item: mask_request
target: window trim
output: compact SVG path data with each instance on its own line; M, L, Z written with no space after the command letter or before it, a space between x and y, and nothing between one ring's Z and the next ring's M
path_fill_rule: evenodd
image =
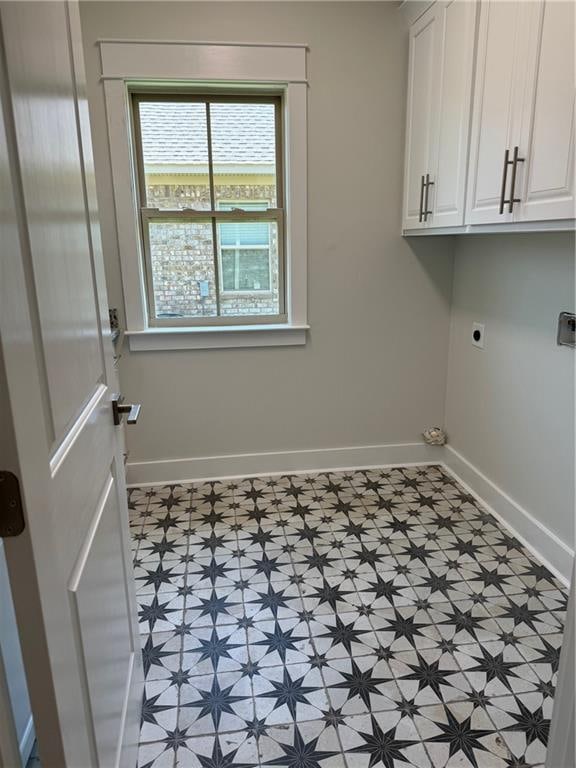
M237 326L241 332L231 333L231 325L175 328L171 348L199 348L198 340L205 330L206 337L201 346L259 346L254 337L259 336L265 346L288 343L302 344L306 342L307 316L307 109L306 45L295 45L144 41L99 41L106 108L117 233L123 283L128 337L131 348L164 349L169 329L150 327L147 319L144 281L141 268L140 239L137 223L137 200L134 182L129 101L129 89L136 86L165 87L161 80L181 88L226 89L241 92L259 90L263 93L282 93L284 100L283 126L284 132L283 158L285 173L286 322L272 325L254 325L252 334ZM214 343L219 327L227 335L223 344ZM148 344L141 343L143 335L148 337Z
M311 327L307 324L302 325L290 324L276 324L262 325L255 324L248 326L233 325L227 326L188 326L155 328L129 333L130 350L135 352L171 350L189 350L219 348L292 346L305 345L307 338L307 332Z

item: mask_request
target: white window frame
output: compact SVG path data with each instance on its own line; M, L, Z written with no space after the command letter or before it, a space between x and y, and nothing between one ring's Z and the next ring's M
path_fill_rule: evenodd
M250 346L271 346L305 344L308 326L307 319L307 106L306 45L245 44L149 41L99 40L106 109L117 228L128 337L131 351ZM237 87L258 92L281 92L283 97L284 172L286 220L285 240L286 258L286 322L273 324L152 327L148 324L146 293L138 212L129 97L130 88L148 83L160 88L163 82L193 88L212 89Z

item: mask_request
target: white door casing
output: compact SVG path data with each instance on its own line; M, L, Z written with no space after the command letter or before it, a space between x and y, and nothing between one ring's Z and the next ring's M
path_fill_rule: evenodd
M575 632L576 610L575 574L573 569L569 594L561 653L560 657L548 745L546 756L546 768L562 768L576 765L576 752L575 729L576 706L575 685L576 676L575 665L576 651Z
M32 736L34 731L31 719L31 711L27 689L6 562L4 542L0 542L0 768L11 768L23 762L18 727L18 710L28 710ZM17 471L15 443L10 414L7 407L8 393L5 375L2 348L0 343L0 467L5 471ZM5 146L2 142L2 133L0 129L0 158L5 155ZM3 200L2 191L4 175L0 173L0 201ZM2 237L2 248L11 247L12 243ZM0 258L0 281L2 278L2 258ZM5 231L0 222L0 235L4 235Z
M113 365L93 171L77 3L0 3L3 60L0 78L3 105L0 114L0 189L2 258L0 262L0 335L17 453L13 462L21 483L27 527L21 536L4 541L42 764L46 768L131 767L135 765L143 684L122 461L109 401L117 386Z

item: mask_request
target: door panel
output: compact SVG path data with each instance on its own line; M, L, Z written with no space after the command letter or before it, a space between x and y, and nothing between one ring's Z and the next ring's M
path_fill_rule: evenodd
M535 44L535 88L529 90L524 116L522 145L526 150L525 185L521 196L522 202L519 212L519 220L538 220L572 218L576 217L574 193L575 93L574 59L575 55L574 12L574 3L566 0L544 3L540 9L538 28Z
M513 215L506 212L499 214L499 204L503 172L504 154L506 149L512 150L519 141L520 127L518 117L523 96L526 59L523 54L525 43L526 7L532 3L487 1L481 3L473 117L471 134L470 165L466 224L511 221Z
M118 520L122 512L118 508L118 496L111 466L106 482L70 580L69 587L85 664L90 705L94 724L94 735L100 766L117 765L117 751L120 741L124 695L128 682L133 644L128 616L129 608L125 587L121 540L118 534ZM125 685L117 684L123 680Z
M433 213L429 221L430 226L458 226L464 224L464 209L470 120L475 31L477 8L475 3L442 0L436 4L441 30L441 58L439 74L440 88L439 100L436 108L439 116L438 133L435 143L438 148L436 164L434 168L434 187L430 188Z
M118 435L112 420L110 397L117 389L107 317L107 305L96 207L77 5L62 2L0 3L1 38L0 79L2 98L0 148L0 192L2 243L11 238L12 247L0 265L0 334L9 398L9 414L15 437L26 521L24 534L4 542L42 762L48 768L111 768L135 765L142 684L141 660L135 614L135 593L129 547L127 504Z
M65 4L56 3L50 14L44 14L45 27L36 31L37 37L24 49L20 44L21 37L29 27L28 18L33 8L24 13L16 4L7 4L4 10L5 23L12 33L5 35L6 56L9 62L8 75L12 92L15 127L20 144L27 149L19 158L24 200L28 213L28 225L43 355L46 369L51 414L56 442L64 437L66 429L103 376L103 368L90 254L88 246L71 64L67 33ZM48 46L42 41L47 39L54 43Z
M425 224L419 221L421 186L421 176L432 172L431 161L431 149L436 107L437 82L435 76L435 60L438 48L437 36L438 32L434 6L412 26L410 32L410 53L408 95L404 197L404 215L403 228L408 229L422 228Z

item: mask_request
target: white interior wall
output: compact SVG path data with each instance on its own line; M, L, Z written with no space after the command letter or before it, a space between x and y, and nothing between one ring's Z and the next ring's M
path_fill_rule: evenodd
M451 447L504 492L528 515L533 517L569 548L574 547L574 417L574 350L556 345L557 318L560 311L575 311L574 235L569 233L533 233L458 237L456 243L449 366L447 389L446 423ZM485 323L485 348L479 350L470 343L473 321ZM527 522L520 517L517 528Z
M223 41L298 42L309 44L309 318L312 327L306 347L124 353L119 375L125 397L144 405L139 424L127 432L131 462L220 455L417 442L423 428L443 421L453 243L448 239L410 243L399 236L406 92L407 34L395 3L144 3L118 2L88 2L81 5L106 267L112 305L122 307L122 298L103 97L96 40L100 38L218 40Z

